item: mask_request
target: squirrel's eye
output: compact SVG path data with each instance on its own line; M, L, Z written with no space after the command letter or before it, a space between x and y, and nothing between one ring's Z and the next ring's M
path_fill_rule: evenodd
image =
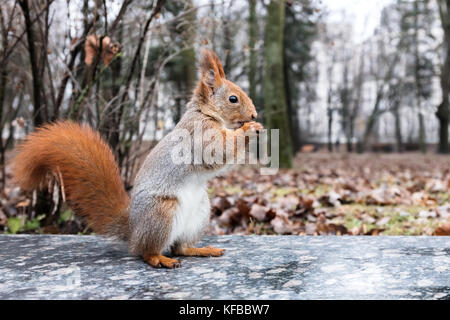
M238 102L238 98L235 96L233 95L229 97L229 101L232 103L237 103Z

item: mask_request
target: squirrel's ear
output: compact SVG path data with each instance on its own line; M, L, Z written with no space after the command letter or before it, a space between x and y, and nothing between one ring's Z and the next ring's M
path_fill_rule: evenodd
M205 84L211 89L213 90L217 88L222 85L224 79L225 81L225 76L222 64L220 60L217 55L213 52L204 48L202 52L202 57L201 57L199 66L201 74L201 81Z

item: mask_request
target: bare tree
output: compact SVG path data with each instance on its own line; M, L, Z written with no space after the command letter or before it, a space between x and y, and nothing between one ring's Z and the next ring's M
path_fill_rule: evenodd
M450 151L448 137L448 131L450 116L450 103L449 99L450 89L450 0L437 0L439 8L439 13L442 26L444 33L444 45L445 49L444 56L444 62L441 68L440 82L442 93L442 101L437 110L436 115L439 121L440 126L439 133L439 146L438 151L441 153L449 153Z

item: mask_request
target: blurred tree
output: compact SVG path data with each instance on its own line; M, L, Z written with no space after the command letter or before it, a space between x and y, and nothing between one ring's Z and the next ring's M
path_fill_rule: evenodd
M350 79L349 78L350 68L349 63L351 59L345 58L343 65L342 81L339 88L339 94L341 105L341 124L346 140L347 152L352 152L351 130L350 117L351 97L352 91Z
M264 60L264 105L266 129L280 129L280 165L283 169L292 167L293 154L291 129L291 125L289 119L288 110L286 97L284 59L283 49L284 39L284 32L285 2L280 0L271 0L267 8L267 13L265 27Z
M336 91L334 87L334 80L333 75L336 67L337 61L337 57L336 50L334 50L334 43L325 28L325 32L323 32L324 39L321 41L324 41L326 45L326 50L329 52L326 70L327 87L327 147L329 152L332 152L334 144L333 143L332 138L334 115L337 109L335 106L335 101Z
M400 81L393 82L389 87L387 95L387 100L388 98L390 104L390 108L394 117L394 125L396 144L396 152L402 152L404 148L403 143L402 127L401 122L400 107L403 99L404 85L403 81L399 80Z
M194 45L196 34L196 12L192 0L186 1L173 1L167 4L166 10L176 16L185 11L183 22L176 21L168 26L173 44L175 48L181 52L166 65L166 71L168 75L168 80L175 85L175 103L173 115L173 120L176 124L180 119L190 98L191 93L195 85L196 77L196 61Z
M290 122L292 145L294 153L300 149L302 142L300 131L298 114L301 98L306 102L306 108L313 102L308 100L314 99L315 95L311 93L311 86L309 85L313 78L312 70L308 68L308 64L313 58L311 51L312 44L317 35L317 26L314 17L316 10L312 0L288 1L285 10L284 37L283 47L284 61L285 89L287 108Z
M1 171L0 190L3 191L6 183L6 172L5 153L7 145L2 138L7 121L13 122L11 106L13 104L7 102L7 84L10 70L8 64L9 60L4 58L9 48L11 39L9 30L12 26L15 15L17 3L1 6L0 7L0 57L2 62L0 73L0 167Z
M393 111L394 116L399 115L398 110L401 101L395 101L399 89L404 87L402 83L404 75L401 74L402 51L399 49L404 47L405 37L399 32L400 28L397 18L397 13L395 4L386 7L382 10L379 29L377 28L374 34L375 45L373 48L371 41L368 49L371 54L369 73L375 85L375 97L373 100L373 106L367 119L362 139L358 146L358 151L363 151L368 148L370 140L377 132L374 132L376 127L379 123L379 118L383 113ZM399 117L396 122L397 126L397 133L400 133L399 129L400 119Z
M339 26L333 25L329 26L325 25L321 29L321 40L325 45L325 49L327 53L326 66L326 76L328 84L327 97L327 119L328 117L327 140L328 150L333 152L333 132L338 132L337 139L339 140L339 136L343 135L345 139L347 152L353 152L353 142L355 139L355 121L360 109L363 98L363 85L367 79L365 77L365 51L364 46L353 43L353 37L352 30L347 23ZM339 130L333 130L333 126L336 118L339 119Z
M223 51L222 58L223 66L225 74L229 74L233 66L232 65L233 61L232 60L233 56L231 52L234 46L233 44L234 40L235 26L233 28L233 21L238 18L233 15L227 14L222 14L220 20L222 28L222 53ZM232 9L235 3L234 0L228 0L228 4L226 8L224 8L224 12L228 13L232 12ZM222 5L225 6L224 2Z
M3 119L4 106L6 91L6 84L8 76L8 67L6 63L4 63L0 72L0 159L1 175L2 173L0 184L1 190L3 191L5 184L6 179L5 160L5 146L3 140L3 128L4 130ZM1 47L0 56L3 57L8 47L8 25L3 17L5 9L0 8L0 25Z
M257 39L257 19L256 6L257 0L249 0L249 22L248 20L249 28L249 70L248 74L249 82L249 96L253 101L255 105L257 100L256 89L256 81L257 63L256 50L255 46Z
M47 55L48 38L41 33L38 33L37 24L32 21L40 18L32 15L35 11L30 8L30 4L28 0L20 0L19 3L23 14L27 39L28 53L31 67L33 94L33 122L35 127L42 125L48 118L48 112L46 102L42 98L42 79L45 66L44 60ZM45 11L45 24L48 30L49 17L48 8L52 1L41 1L37 1L41 7L48 7Z
M392 50L391 45L394 49L393 43L394 35L387 21L386 12L385 9L382 14L382 23L380 28L384 33L378 33L376 41L376 54L371 56L370 75L373 79L375 86L375 97L373 101L373 105L370 113L366 120L365 128L362 139L358 144L358 152L362 152L366 150L369 145L369 141L372 136L380 115L389 110L383 103L391 85L397 80L394 78L397 66L400 60L400 54L398 50Z
M352 98L350 110L348 117L349 128L348 132L347 145L347 151L354 151L353 144L353 140L355 140L355 121L361 110L361 106L364 100L364 94L365 72L366 74L365 66L366 52L363 46L361 46L359 55L358 68L354 70L352 86Z
M400 80L404 83L403 89L397 94L406 98L412 93L411 99L415 106L418 117L419 129L418 140L421 152L426 152L426 143L424 115L426 104L432 93L432 82L434 75L433 55L434 49L434 39L431 32L432 24L434 17L433 12L430 8L430 0L415 0L413 1L397 0L397 7L400 17L400 34L401 40L398 48L404 56L405 64L404 78Z
M444 55L444 62L442 65L441 70L440 81L442 93L442 101L437 110L436 115L439 121L440 126L439 133L439 144L438 151L441 153L450 153L448 130L449 130L450 110L450 103L449 99L450 89L450 0L437 0L439 8L439 13L444 35L444 46L445 50Z

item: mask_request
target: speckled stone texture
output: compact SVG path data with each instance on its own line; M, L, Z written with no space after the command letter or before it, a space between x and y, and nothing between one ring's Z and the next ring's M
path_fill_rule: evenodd
M181 257L182 267L174 270L153 269L138 258L128 255L125 244L96 236L22 235L0 235L0 299L450 299L450 237L340 237L330 236L310 237L288 236L231 236L205 237L200 245L213 245L227 250L224 256L217 258Z

